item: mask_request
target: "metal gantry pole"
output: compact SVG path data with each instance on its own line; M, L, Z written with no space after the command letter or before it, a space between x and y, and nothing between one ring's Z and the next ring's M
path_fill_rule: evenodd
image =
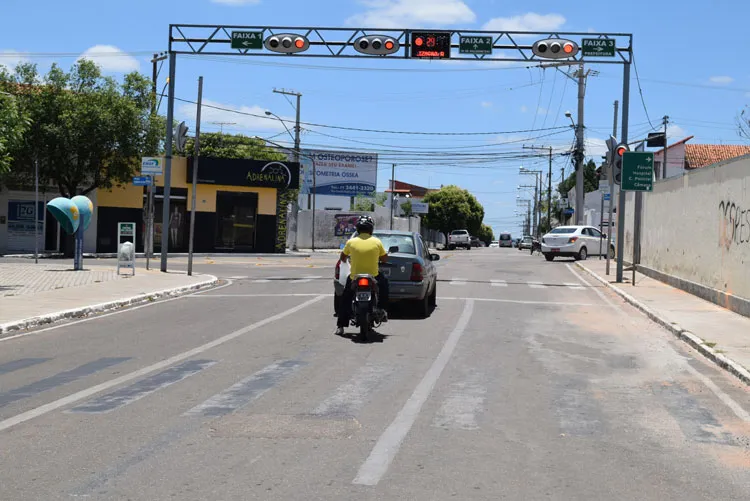
M552 152L552 148L550 145L549 150L549 164L548 177L547 212L547 226L550 231L552 227L551 218L551 205L552 183L552 165L553 161Z
M612 231L613 219L613 209L615 201L614 194L614 170L611 162L608 171L610 191L610 197L608 211L609 211L607 241L606 275L610 276L610 255ZM619 101L615 100L614 103L614 113L613 132L612 136L616 138L617 136L617 131L618 111ZM619 227L619 222L617 226Z
M35 156L34 165L35 163L35 206L34 213L35 235L35 264L38 264L39 246L39 236L38 232L39 220L39 174L38 157Z
M585 90L586 81L584 69L584 65L580 64L578 72L578 121L576 129L577 142L576 153L576 197L575 218L577 226L583 224L583 216L585 196L584 175L584 112Z
M169 216L171 184L171 169L172 163L173 141L174 103L175 86L176 52L169 51L169 73L168 96L165 154L163 199L163 203L161 233L161 250L160 248L161 268L161 272L167 272L167 259L169 244Z
M626 200L625 193L621 188L619 194L617 232L617 259L616 282L620 284L623 280L624 255L624 231ZM629 111L630 77L630 62L625 62L623 69L623 95L622 118L622 128L621 126L622 136L619 142L627 143L628 139Z
M193 255L194 243L194 235L197 195L197 185L200 150L200 135L201 113L202 101L203 77L200 76L198 82L198 93L196 119L196 128L194 146L194 153L192 179L191 208L191 215L189 235L188 266L188 275L192 276Z

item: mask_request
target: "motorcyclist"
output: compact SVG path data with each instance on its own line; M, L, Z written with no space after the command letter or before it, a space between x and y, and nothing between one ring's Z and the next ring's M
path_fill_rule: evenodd
M379 297L378 314L385 318L386 316L383 307L388 302L388 281L379 270L379 263L387 261L387 253L380 239L372 235L374 228L374 221L369 215L362 215L356 223L357 236L348 240L340 256L341 262L350 261L350 274L347 280L342 296L337 321L336 335L343 335L345 327L349 325L352 313L351 309L354 293L351 286L353 278L360 274L368 274L375 277L378 284Z

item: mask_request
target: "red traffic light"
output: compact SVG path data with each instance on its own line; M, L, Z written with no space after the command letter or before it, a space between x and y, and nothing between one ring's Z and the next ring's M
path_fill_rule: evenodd
M617 156L621 157L625 154L624 153L628 151L628 149L626 146L622 145L621 145L617 147L616 152Z
M352 44L354 49L358 52L364 54L382 56L390 55L395 53L399 50L400 46L399 42L395 39L386 35L368 35L358 39Z
M385 42L385 48L388 50L392 50L394 47L394 42L390 40L389 40Z
M566 43L563 48L563 51L567 54L572 54L575 49L575 47L570 43Z
M304 48L305 44L305 40L301 38L297 38L294 43L296 48L299 49L300 49Z
M424 45L424 39L421 37L417 37L414 42L416 46L420 47Z

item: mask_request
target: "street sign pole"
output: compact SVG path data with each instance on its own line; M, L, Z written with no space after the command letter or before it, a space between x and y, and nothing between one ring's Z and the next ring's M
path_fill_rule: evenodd
M200 136L201 114L203 83L203 77L200 75L198 83L198 97L197 104L196 127L194 146L195 155L193 162L192 182L191 205L191 214L189 234L188 269L187 274L192 277L194 234L196 212L198 168L199 164L200 148Z
M619 193L617 232L617 258L616 283L622 283L623 279L624 239L625 210L626 206L626 194L621 185ZM621 138L622 143L627 143L628 137L629 115L630 74L630 61L623 64L623 96Z
M173 140L174 101L175 89L175 77L176 55L175 51L169 51L169 79L168 90L167 125L166 123L167 134L165 148L164 182L163 195L163 200L160 255L161 266L160 268L162 272L167 272L167 261L169 242L170 195L171 189L171 175Z
M610 188L610 198L608 212L609 210L608 225L607 251L606 267L606 275L610 276L610 255L612 231L613 220L614 192L614 172L613 163L614 157L611 157L608 167L609 182ZM614 106L614 118L612 139L617 137L617 123L619 102L615 99ZM614 155L614 151L610 154Z
M635 193L634 220L634 225L632 276L632 286L636 286L636 265L640 264L641 250L641 230L642 218L643 194L640 190ZM637 152L645 152L645 142L643 142L634 150ZM650 162L652 173L653 171L653 161Z

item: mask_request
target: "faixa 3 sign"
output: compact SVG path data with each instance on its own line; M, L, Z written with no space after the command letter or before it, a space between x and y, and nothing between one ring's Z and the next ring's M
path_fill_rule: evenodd
M249 186L274 188L282 190L299 188L300 176L300 167L298 163L283 161L251 160L243 159L232 159L208 157L200 157L198 169L198 183L232 186ZM193 157L189 157L188 162L187 177L186 182L191 185L193 172Z

